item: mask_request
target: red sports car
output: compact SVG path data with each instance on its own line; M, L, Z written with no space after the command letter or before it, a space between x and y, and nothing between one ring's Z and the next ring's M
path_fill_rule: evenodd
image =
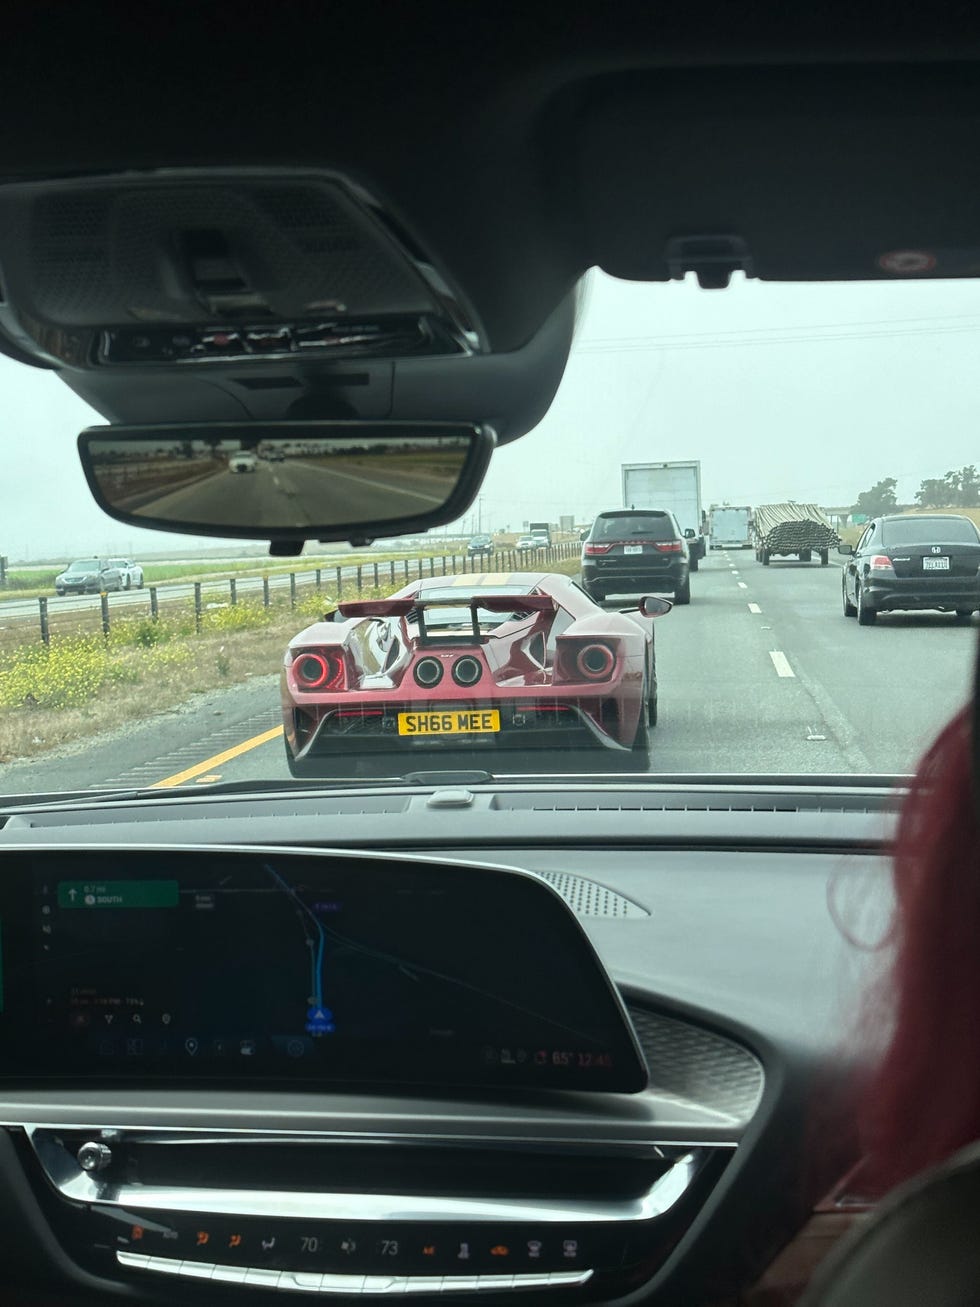
M341 603L336 613L296 634L285 653L281 686L287 760L293 776L402 775L409 771L459 769L528 771L527 753L543 748L566 759L584 749L629 763L628 770L642 770L648 763L648 729L657 718L657 683L653 630L649 618L670 611L669 601L650 597L629 613L607 611L592 601L573 579L558 573L476 574L417 581L385 599Z

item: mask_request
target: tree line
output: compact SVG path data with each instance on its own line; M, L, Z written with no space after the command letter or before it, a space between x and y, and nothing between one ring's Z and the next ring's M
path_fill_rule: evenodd
M859 494L851 512L871 517L900 510L904 507L947 508L980 507L980 473L975 465L968 465L960 469L947 472L944 477L923 480L915 496L915 505L899 505L896 494L897 478L885 478Z

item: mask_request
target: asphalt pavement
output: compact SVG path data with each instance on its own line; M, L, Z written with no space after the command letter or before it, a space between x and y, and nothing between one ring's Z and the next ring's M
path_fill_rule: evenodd
M145 504L137 512L189 524L209 523L231 527L245 523L253 527L322 526L368 520L376 521L408 517L444 503L453 485L445 480L385 469L352 471L299 459L273 464L260 461L253 473L226 471L177 489Z
M692 602L655 621L661 717L652 735L652 772L895 773L908 771L939 726L968 696L978 634L976 616L968 626L938 613L885 615L869 628L841 615L839 567L783 561L762 568L750 551L711 552L692 579ZM277 667L247 685L202 696L179 711L153 715L114 737L78 745L71 754L0 768L0 792L10 794L108 785L139 786L289 777L280 735ZM608 609L627 604L625 598L607 602Z

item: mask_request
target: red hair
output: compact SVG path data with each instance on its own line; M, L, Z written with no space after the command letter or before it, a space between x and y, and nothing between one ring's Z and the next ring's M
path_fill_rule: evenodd
M947 725L922 760L899 820L893 864L895 907L890 943L894 951L889 990L891 1036L883 1056L866 1087L860 1122L868 1163L865 1175L877 1192L892 1186L980 1137L980 829L972 787L971 710L966 708Z

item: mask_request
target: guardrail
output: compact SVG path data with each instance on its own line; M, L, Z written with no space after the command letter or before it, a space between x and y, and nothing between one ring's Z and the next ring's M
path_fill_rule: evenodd
M515 549L496 550L493 555L477 554L418 555L404 558L293 571L278 575L242 575L212 582L176 582L91 597L95 602L79 604L77 598L38 598L36 613L5 617L0 604L0 644L24 643L24 636L32 627L40 641L47 645L61 633L99 632L108 639L116 621L139 619L160 620L161 616L175 616L193 611L195 630L200 632L205 612L218 607L235 606L241 602L260 602L264 608L286 605L293 610L303 595L333 590L330 598L359 596L367 588L399 588L413 580L489 572L542 571L550 564L579 556L580 544L575 541L519 552Z

